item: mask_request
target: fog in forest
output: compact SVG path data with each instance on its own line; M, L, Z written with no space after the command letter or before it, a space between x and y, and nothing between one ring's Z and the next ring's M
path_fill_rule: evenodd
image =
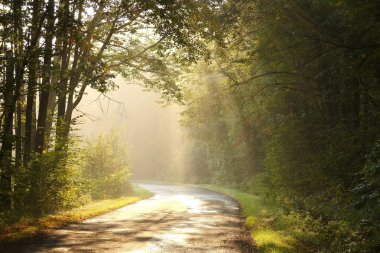
M122 77L116 77L115 83L119 88L100 96L98 91L90 89L82 102L75 115L82 115L77 133L82 139L92 138L102 133L105 133L114 128L120 130L126 136L129 150L129 155L130 167L134 179L148 179L148 180L177 178L181 178L181 160L180 155L182 136L179 122L180 110L179 106L175 104L163 104L160 95L156 92L147 90L136 83L127 82Z
M0 1L0 252L95 251L151 252L150 245L158 252L213 252L218 251L235 252L338 252L365 253L380 252L380 15L380 1L313 1L291 0L220 1L28 0ZM244 227L256 250L242 251L248 243L235 240L243 238L230 233ZM121 208L120 219L111 214L108 222L96 218L82 226L77 222ZM207 188L233 197L239 204L217 200L213 194L193 187ZM33 249L3 251L2 244L30 243ZM156 196L135 206L137 212L122 207L156 194ZM47 246L40 249L38 240L46 237ZM62 226L66 232L56 234L50 231ZM190 243L180 248L177 239ZM218 222L210 224L212 215ZM179 103L167 105L167 100ZM203 239L212 244L202 245Z

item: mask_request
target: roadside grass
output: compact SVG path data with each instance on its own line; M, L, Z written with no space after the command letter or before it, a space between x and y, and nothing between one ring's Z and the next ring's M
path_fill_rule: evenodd
M83 206L66 211L62 211L55 214L49 215L39 218L24 218L14 224L0 227L0 246L9 243L15 242L22 239L26 239L41 234L47 233L49 230L57 228L99 215L103 214L152 196L152 193L140 187L134 186L133 189L134 191L133 195L112 199L101 200L92 202Z
M296 223L296 218L289 215L283 215L280 209L259 196L231 189L224 188L212 185L202 185L202 187L218 192L222 193L236 199L242 208L243 214L246 218L245 224L246 228L250 231L257 248L257 253L294 253L309 252L305 246L301 241L302 237L308 237L307 233L298 229Z

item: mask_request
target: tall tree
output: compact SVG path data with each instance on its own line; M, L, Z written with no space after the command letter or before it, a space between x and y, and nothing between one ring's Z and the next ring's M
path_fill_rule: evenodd
M51 80L52 68L53 46L53 42L55 27L54 28L55 18L55 0L49 0L46 9L46 29L44 55L44 61L43 65L42 74L41 90L39 102L39 107L37 126L36 138L34 150L35 151L41 154L46 146L45 141L48 110L49 96L51 92Z
M30 43L28 51L30 52L28 63L28 74L27 97L26 112L25 131L24 154L24 163L26 164L29 162L30 154L32 150L33 134L32 136L33 128L33 113L35 109L34 107L37 84L39 61L38 43L40 35L40 22L41 1L37 0L34 0L32 4L32 12L30 38Z

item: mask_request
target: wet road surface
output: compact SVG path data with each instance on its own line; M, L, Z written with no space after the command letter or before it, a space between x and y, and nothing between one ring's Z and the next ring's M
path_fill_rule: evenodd
M141 186L155 193L153 197L100 216L56 230L48 236L24 247L16 252L131 252L135 253L150 252L154 253L189 252L253 252L250 236L243 228L243 222L238 205L234 200L228 197L208 190L186 186L141 183Z

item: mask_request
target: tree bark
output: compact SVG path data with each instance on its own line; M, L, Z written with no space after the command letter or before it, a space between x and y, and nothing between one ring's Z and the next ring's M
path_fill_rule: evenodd
M24 113L24 108L23 104L25 100L25 96L21 96L18 100L17 103L16 116L17 114L16 123L16 144L15 161L15 165L16 169L22 166L22 150L24 134L23 128L24 130L24 125L22 121L22 117Z
M37 76L38 60L37 47L38 43L34 44L36 45L31 45L28 70L29 70L27 92L26 118L25 127L25 132L24 155L24 162L26 165L29 161L33 142L32 138L33 126L33 115L35 99L35 90L37 86ZM38 41L38 25L39 19L40 5L39 0L34 0L33 3L32 26L31 27L31 41Z
M47 23L46 30L47 34L45 40L44 64L43 69L42 77L41 92L39 102L39 111L38 116L36 137L35 144L34 148L35 152L42 153L45 146L45 133L47 121L48 107L49 103L50 89L51 72L51 67L53 51L52 44L53 44L54 26L55 19L54 16L54 0L49 0L46 10L47 14Z
M1 211L9 211L11 208L11 192L12 188L11 184L12 172L12 157L13 135L13 119L14 109L13 100L15 84L14 77L14 59L13 52L9 50L6 55L7 62L5 86L3 88L3 95L4 105L3 109L4 117L2 130L1 143L2 143L0 155L1 166L0 171L0 207Z
M61 26L60 30L60 35L62 43L61 58L61 63L59 83L58 90L58 107L57 116L56 139L56 151L62 150L66 145L66 139L64 138L65 128L67 127L65 123L66 100L67 92L68 75L69 55L69 40L68 36L69 16L69 0L62 0L61 6L59 11L60 13L60 19Z

